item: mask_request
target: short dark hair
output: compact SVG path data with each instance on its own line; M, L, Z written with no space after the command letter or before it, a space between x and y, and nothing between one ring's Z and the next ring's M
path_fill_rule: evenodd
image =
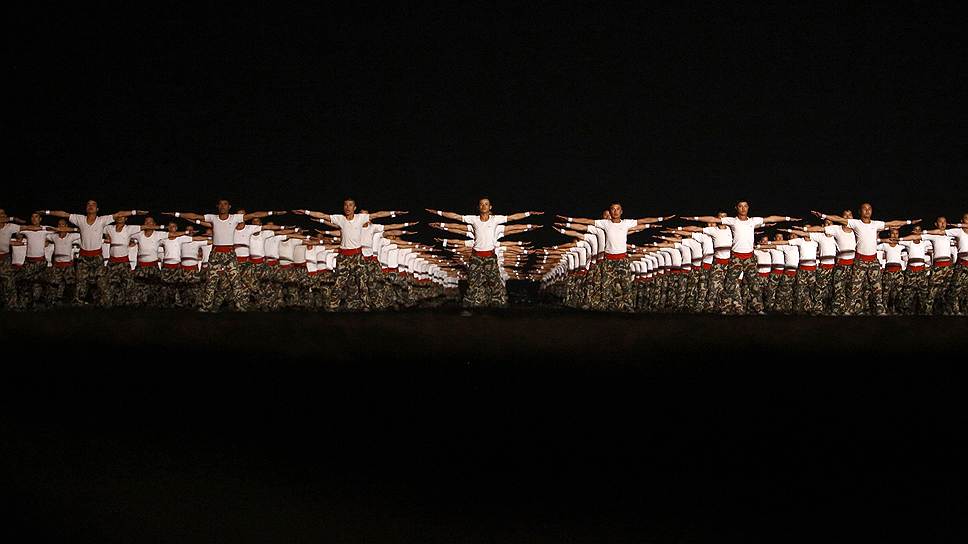
M357 200L351 196L347 196L343 198L342 202L344 203L348 201L350 201L354 203L354 204L358 204Z
M618 201L614 201L610 202L608 207L610 208L615 205L622 206L620 202Z
M742 198L735 202L734 206L738 206L739 204L744 202L748 204L749 206L750 202L748 199Z

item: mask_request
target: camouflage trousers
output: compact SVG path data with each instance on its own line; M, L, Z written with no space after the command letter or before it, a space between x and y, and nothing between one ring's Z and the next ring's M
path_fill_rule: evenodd
M703 310L708 313L717 313L725 310L727 300L725 296L726 291L725 286L726 277L729 265L724 263L714 262L709 273L708 283L705 300L703 304Z
M731 256L725 287L729 299L728 313L737 314L743 314L749 312L760 312L764 310L762 300L761 288L757 275L757 260L752 257L743 259L735 255Z
M311 278L312 290L312 309L323 310L328 308L332 288L334 284L334 278L332 273L327 270L317 271L317 274ZM397 300L397 295L395 290L391 290L395 301ZM390 279L387 279L388 284Z
M47 266L46 261L36 262L31 262L27 261L17 272L16 279L17 292L17 308L22 309L29 309L41 307L45 301L44 298L44 292L48 282Z
M507 307L507 293L506 288L500 276L500 266L496 256L480 257L472 254L468 262L468 285L462 303L464 307L474 308L485 307Z
M599 310L607 307L603 301L605 294L605 289L603 283L603 270L601 262L597 262L589 268L583 281L584 288L581 296L583 305L579 307L586 309L594 309Z
M365 268L362 254L342 255L337 256L337 266L329 303L329 310L369 311L371 307L367 285L368 279Z
M815 309L818 314L829 315L831 312L832 286L833 268L824 268L819 264L815 276L815 292L814 299Z
M793 313L804 315L816 315L820 312L817 302L818 296L816 278L817 280L817 270L800 270L797 271L794 293Z
M951 283L954 271L953 266L939 266L935 265L932 269L930 280L930 285L929 298L931 306L930 313L937 314L946 314L948 309L947 298L949 295Z
M692 311L697 312L701 312L706 311L706 306L707 294L709 290L709 285L712 272L711 264L709 268L704 267L697 271L698 275L699 275L697 283L695 300L693 302Z
M372 259L364 259L364 265L370 302L373 310L385 310L396 306L396 299L393 287L387 280L378 260Z
M87 297L90 284L93 283L97 285L97 291L94 297L94 302L102 306L106 304L108 291L107 276L107 269L104 264L103 259L100 255L92 256L85 256L81 255L75 260L76 272L76 277L75 302L79 303L83 303Z
M831 282L831 315L848 315L850 312L851 293L853 278L854 265L842 265L838 264L834 267Z
M685 273L685 295L681 307L681 311L686 312L698 312L697 304L697 300L700 281L702 277L702 269L698 266L693 266L691 270Z
M152 307L159 307L164 306L160 296L161 282L161 271L156 263L151 266L144 266L138 265L132 274L133 280L131 292L130 301L133 305Z
M794 297L794 287L796 280L796 275L785 273L778 276L778 284L774 296L773 307L773 311L777 313L786 314L792 313Z
M949 315L965 315L968 311L968 265L958 263L955 267L951 281L951 290L949 300Z
M201 302L205 287L210 279L207 269L200 270L194 269L187 269L183 267L179 271L179 297L181 304L185 307L196 309L201 307Z
M251 263L245 272L248 277L247 285L250 298L248 307L264 311L281 309L283 293L280 286L275 282L274 277L278 266L263 263Z
M68 287L74 287L76 283L75 269L73 265L68 267L53 266L48 269L48 282L47 305L53 305L67 303L65 297Z
M128 262L118 263L108 262L106 274L108 289L105 298L105 306L109 307L116 306L124 306L130 304L130 299L133 288L133 273Z
M881 281L882 272L879 263L876 259L869 261L858 259L854 265L854 270L851 279L850 297L851 303L849 311L850 315L876 315L881 316L886 314L884 305Z
M181 299L181 279L182 275L179 268L163 267L160 271L160 282L159 297L160 305L165 308L179 308L185 306Z
M593 309L603 311L616 311L629 312L633 311L633 303L632 276L627 259L614 260L606 259L599 262L597 266L601 271L601 287L603 295L600 302L601 306Z
M9 254L0 260L0 306L4 308L12 308L16 307L16 291L15 270L11 263L11 258Z
M199 307L201 311L211 312L216 311L227 301L231 303L237 311L245 311L247 307L247 294L239 273L239 266L234 250L229 252L218 252L214 251L210 254L207 273L207 280L201 292Z
M885 269L882 274L881 284L882 284L883 299L886 312L893 315L901 313L901 299L903 291L903 283L904 277L901 269L892 269L894 270Z
M904 314L909 315L928 315L931 311L931 305L929 296L930 292L930 284L928 275L925 269L913 270L909 267L904 273L904 285L901 300L901 304Z

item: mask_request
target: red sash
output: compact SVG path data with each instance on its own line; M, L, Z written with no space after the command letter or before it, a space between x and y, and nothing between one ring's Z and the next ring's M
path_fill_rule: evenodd
M72 261L61 262L63 261L53 261L53 266L57 268L68 268L74 265Z
M102 249L89 250L85 250L81 249L79 255L82 257L93 257L102 255Z
M361 248L349 249L341 249L343 248L339 249L339 254L343 256L348 256L360 254L362 253L362 249Z
M813 271L817 269L816 265L801 265L798 269L805 271Z
M627 253L616 254L612 254L606 253L605 256L607 260L623 260L627 258Z
M234 252L234 246L230 245L215 245L212 250L217 253L230 253Z
M487 258L495 255L495 251L475 251L477 250L473 251L473 255L480 258Z
M109 260L110 263L129 263L128 257L126 256L124 257L110 257Z
M852 266L854 263L854 259L838 259L837 261L837 265L842 266Z
M859 259L864 262L868 262L875 261L876 259L876 254L874 255L867 255L859 253L855 253L855 256L860 258Z
M29 263L37 263L46 261L46 257L27 257L26 256L25 261Z
M157 261L148 262L144 261L139 261L137 265L140 268L152 267L156 267L157 265Z
M723 259L719 258L714 258L714 262L715 264L724 265L728 265L729 263L729 259L727 258Z
M734 257L742 260L746 260L751 258L755 255L752 252L748 253L743 253L733 252L732 255Z

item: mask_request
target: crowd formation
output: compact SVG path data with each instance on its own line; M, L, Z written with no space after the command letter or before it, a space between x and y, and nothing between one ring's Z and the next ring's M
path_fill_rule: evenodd
M26 221L0 212L0 303L7 309L39 309L64 305L131 306L196 309L200 311L302 309L328 311L370 311L459 303L466 308L503 307L508 304L506 282L510 279L534 280L547 300L574 308L603 311L747 314L868 315L919 314L964 315L968 310L968 213L956 225L937 217L932 229L922 228L920 219L874 221L870 204L860 205L858 219L847 209L839 215L814 212L816 225L791 216L751 216L748 201L738 201L734 217L722 212L714 216L623 218L622 205L615 202L596 219L559 216L553 227L572 241L544 248L506 238L541 228L534 224L511 224L543 212L529 211L506 215L493 215L489 198L481 198L473 216L427 208L428 213L453 222L433 222L428 225L447 233L430 245L404 239L416 222L378 223L407 214L402 211L358 211L354 198L346 198L341 213L331 214L309 210L233 212L229 201L219 200L214 213L122 211L102 216L95 201L87 201L84 214L39 209ZM281 217L287 215L322 228L283 224ZM647 230L650 238L630 245L628 236Z

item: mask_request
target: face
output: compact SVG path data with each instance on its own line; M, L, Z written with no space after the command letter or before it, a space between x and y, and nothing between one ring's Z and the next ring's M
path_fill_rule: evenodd
M938 229L942 229L943 230L947 228L947 222L946 217L942 216L937 218L935 224Z
M67 221L64 219L62 218L57 221L57 227L66 228L67 226Z
M739 201L736 206L737 215L742 216L746 216L749 210L749 206L748 202L744 201Z
M891 228L889 231L890 235L890 239L891 238L895 239L899 237L899 229L895 228Z
M190 236L194 235L194 228L192 225L188 225L185 229L185 233Z
M260 218L254 218L251 220L251 224L256 225L261 225L262 223Z
M483 198L479 200L479 211L481 214L490 213L492 208L490 200L487 198Z
M5 210L1 209L0 210L0 222L7 222L8 218L7 214L6 214Z
M843 210L842 215L845 219L852 219L854 218L853 214L851 210Z
M98 210L97 202L93 200L89 200L86 204L85 209L87 214L91 215L92 214L96 214Z
M609 207L609 214L611 219L615 221L621 220L621 218L623 211L622 206L617 203L613 204Z
M764 244L769 242L769 240L768 236L764 236L766 235L762 236L761 235L759 242L760 244Z
M217 202L217 210L220 215L229 213L231 208L229 201L225 199L222 199Z
M30 222L31 220L31 225L35 226L39 226L40 225L42 220L42 216L41 215L36 213L32 213L31 215Z
M968 214L964 214L961 219L961 223L964 224L968 224ZM0 211L2 211L1 209Z
M127 217L125 216L118 216L115 220L116 225L120 226L124 226L126 223Z
M779 233L776 233L774 237L774 240L777 241L783 241L784 239L783 234Z
M922 229L920 225L915 225L913 228L912 234L919 235L922 233Z
M343 211L344 215L351 215L355 214L356 206L355 201L347 199L343 201Z
M860 215L861 219L869 220L872 215L872 208L871 204L867 203L863 203L860 207L859 212L860 210Z
M167 231L170 233L174 233L178 231L178 228L177 223L173 222L169 222L167 225Z
M833 224L831 220L827 219L824 219L823 222L823 226L825 227L830 226Z

